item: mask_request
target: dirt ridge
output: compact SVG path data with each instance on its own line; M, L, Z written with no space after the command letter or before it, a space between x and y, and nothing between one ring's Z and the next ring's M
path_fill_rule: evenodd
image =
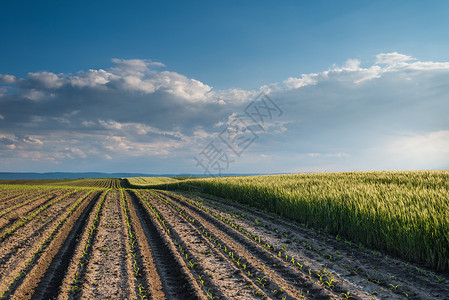
M88 212L87 208L92 206L92 200L99 198L99 192L86 196L81 204L70 216L59 231L55 238L51 242L47 249L39 259L36 264L27 275L24 279L22 284L19 282L16 283L19 285L15 291L11 291L13 294L11 298L14 299L31 299L36 289L45 275L48 268L52 263L53 260L72 231L72 228L80 217Z
M174 245L166 235L161 227L144 206L135 194L131 195L133 205L136 209L137 216L142 225L147 241L150 246L156 267L161 278L165 293L168 299L205 299L201 292L199 287L196 282L189 274L182 262L182 260L177 253Z

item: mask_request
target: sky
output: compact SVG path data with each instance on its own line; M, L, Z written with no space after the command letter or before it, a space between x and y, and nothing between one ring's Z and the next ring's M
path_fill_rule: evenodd
M0 172L88 172L137 172L157 174L192 174L329 172L340 171L449 169L449 2L445 1L358 1L14 1L3 1L0 16L2 35L0 51Z

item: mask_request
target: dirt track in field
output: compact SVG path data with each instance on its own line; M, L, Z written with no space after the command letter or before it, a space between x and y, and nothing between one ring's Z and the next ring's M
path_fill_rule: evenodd
M21 206L21 202L11 201L10 207L17 205L23 216L5 224L5 230L24 221L25 217L37 211L36 217L29 219L0 245L0 293L4 292L4 298L19 299L272 299L449 299L449 282L447 274L438 274L424 267L411 264L338 238L327 236L293 223L262 212L218 199L190 194L147 190L98 190L72 192L68 190L52 191L30 191L23 198L31 201ZM7 201L20 197L14 189L1 198ZM5 216L15 212L4 205ZM112 188L120 184L110 180ZM38 211L39 207L46 204L48 208Z

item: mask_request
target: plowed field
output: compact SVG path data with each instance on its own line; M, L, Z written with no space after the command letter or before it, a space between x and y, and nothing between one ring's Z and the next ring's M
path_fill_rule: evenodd
M120 179L88 180L85 185L80 181L49 186L0 185L0 296L5 299L449 299L449 276L356 244L309 229L292 222L248 207L207 196L145 189L125 189Z

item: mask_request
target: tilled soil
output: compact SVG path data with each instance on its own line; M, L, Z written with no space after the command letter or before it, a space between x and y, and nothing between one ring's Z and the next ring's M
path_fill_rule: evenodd
M341 238L326 235L292 222L248 207L207 196L149 190L112 190L81 191L64 197L19 228L0 245L0 294L3 298L20 299L276 299L449 299L449 275L435 272L428 268L403 261L399 258L355 244ZM20 202L10 201L26 216L54 198L49 195L21 206ZM22 199L33 199L41 194L34 190ZM12 190L4 199L14 199L20 196ZM19 220L5 224L5 230ZM55 196L65 195L66 190Z
M185 194L180 197L170 193L162 192L161 194L175 202L205 215L210 218L227 220L239 228L243 228L254 236L258 236L266 242L278 249L282 249L282 255L287 254L289 258L293 257L303 265L303 269L311 269L313 273L325 270L334 276L333 285L347 286L348 295L364 298L359 291L369 294L370 298L393 299L449 299L449 277L447 273L437 273L430 269L372 249L368 249L359 244L355 244L341 238L326 235L272 215L234 203L211 197L203 197L190 194ZM231 227L228 223L220 221L223 225L216 225ZM346 299L347 291L340 294Z
M6 236L0 245L0 291L5 290L9 283L26 267L25 264L31 259L42 243L43 239L52 231L54 226L63 218L64 214L77 198L81 197L87 193L79 192L66 197L38 215L23 226L14 231L13 234Z
M70 295L72 299L126 299L127 295L131 295L132 287L132 275L130 267L128 266L127 239L125 230L123 223L121 209L119 200L119 193L116 191L110 191L107 196L99 223L97 235L92 246L92 251L90 254L90 258L84 278L81 278L82 283L82 287L79 292L73 293L66 293L65 296ZM78 264L72 267L74 271L70 274L73 278L74 273L78 271ZM67 282L70 283L69 278L67 278ZM60 298L65 298L63 294Z

